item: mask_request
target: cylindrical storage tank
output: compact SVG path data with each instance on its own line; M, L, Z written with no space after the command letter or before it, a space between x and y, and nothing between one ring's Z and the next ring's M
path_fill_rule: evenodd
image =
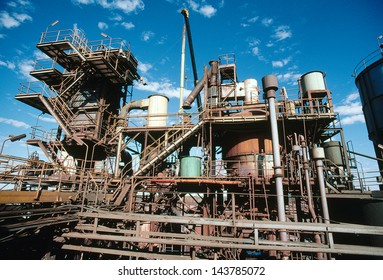
M257 80L253 79L247 79L245 80L244 81L244 85L245 95L244 104L248 105L249 104L253 104L258 103L258 96L259 92L258 89L258 85Z
M201 175L201 159L200 157L192 156L185 156L187 157L182 157L180 160L180 176L183 177L200 177Z
M238 133L232 132L225 135L225 143L223 143L223 150L225 158L229 158L240 155L257 154L263 153L268 154L272 154L272 141L268 138L260 135L256 133Z
M227 165L227 170L228 174L239 176L246 176L250 175L255 177L262 176L270 177L273 175L272 149L272 140L257 133L250 132L248 133L229 132L225 137L225 143L222 144L223 148L223 155ZM271 170L269 169L271 164Z
M149 97L148 114L147 123L147 127L159 127L166 126L167 119L168 103L169 99L165 95L155 94L150 96Z
M321 145L324 149L325 158L328 160L328 165L336 166L340 167L345 165L345 163L343 155L341 143L338 141L328 141L330 142L325 142Z
M252 155L248 154L250 155L241 155L230 158L230 159L227 164L227 170L228 174L242 176L252 175L254 176L258 174L257 159L257 155Z
M377 158L382 159L382 155L381 150L378 146L379 144L383 144L383 115L381 111L383 107L383 58L379 59L367 67L357 75L355 82L358 88L362 104L362 107L368 132L368 137L374 143L375 154ZM378 160L379 169L383 171L383 162ZM383 177L383 172L380 173Z
M383 59L380 59L369 66L360 73L356 78L355 82L358 88L360 94L364 116L366 121L369 139L376 144L383 144L383 115L381 111L383 107Z
M308 91L315 90L326 90L325 80L324 79L325 75L323 72L319 71L312 71L302 75L300 80L303 94L304 94Z

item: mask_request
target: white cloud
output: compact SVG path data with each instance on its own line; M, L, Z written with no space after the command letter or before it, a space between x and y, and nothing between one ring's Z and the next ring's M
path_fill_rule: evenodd
M284 40L292 37L292 33L290 27L285 25L284 25L276 28L274 32L273 37L274 38L278 41Z
M19 62L18 62L16 71L21 74L25 80L32 81L36 80L29 74L33 69L34 61L29 59L26 59Z
M9 14L7 11L2 11L0 14L0 27L4 27L8 29L11 28L18 27L20 24L20 22L18 21L10 15Z
M143 73L145 74L146 73L154 66L150 65L152 64L146 63L139 62L138 66L138 70L139 70Z
M92 0L72 0L72 2L74 2L76 4L83 4L85 5L92 4L96 1Z
M259 47L253 47L251 50L252 54L256 56L258 56L260 52L259 49Z
M359 115L348 116L344 118L341 121L343 126L344 125L349 125L359 122L363 123L365 122L364 115L362 114L357 114Z
M32 17L28 14L27 14L33 7L31 3L29 1L25 0L16 0L14 1L10 1L6 3L10 11L5 11L7 10L0 11L0 28L4 28L8 29L15 28L19 26L23 23L28 21L32 21Z
M249 42L249 46L252 47L257 46L262 42L258 39L251 39Z
M0 117L0 122L3 123L14 126L15 127L20 128L24 128L29 129L30 127L31 126L27 124L27 123L13 119L5 118Z
M251 23L255 23L259 18L259 16L255 16L255 17L249 19L248 22Z
M97 4L104 8L112 10L119 10L127 14L134 12L136 13L142 10L144 10L145 6L143 1L141 0L114 0L110 1L106 0L72 0L73 3L79 5L84 5Z
M107 30L109 27L107 23L103 22L98 22L98 28L101 30Z
M21 23L23 23L25 21L32 21L32 17L26 14L12 13L14 14L12 14L15 19Z
M301 77L301 74L293 71L282 74L277 74L277 79L278 77L279 82L288 84L289 85L295 85L299 84L297 83L298 79Z
M360 100L359 99L359 94L356 92L350 94L343 100L342 105L338 106L337 105L333 106L335 107L334 111L340 114L341 118L341 121L342 125L348 125L353 124L359 122L364 123L365 121Z
M18 6L27 7L31 6L31 3L29 1L25 0L18 0L14 1L11 1L7 3L8 6L13 8L17 8Z
M1 11L0 14L0 28L3 27L7 29L14 28L19 26L23 23L27 21L32 21L32 17L29 15L25 13L13 13L11 14L6 11Z
M216 14L217 10L212 5L208 4L206 4L202 6L196 2L192 0L189 0L188 2L191 9L196 12L199 13L208 18L212 17ZM222 4L221 7L223 6Z
M352 93L347 96L345 100L346 103L351 103L357 99L359 98L359 93L355 92L356 93Z
M151 31L144 31L143 33L142 31L141 38L142 40L146 42L150 40L154 35L155 34Z
M129 30L134 28L135 26L133 23L129 22L122 22L121 24L125 29Z
M263 23L261 24L267 27L269 26L273 23L273 19L271 18L264 18L261 23Z
M286 65L291 61L291 57L290 57L277 61L272 61L272 66L276 68L280 68Z
M144 8L145 6L143 1L141 0L116 0L112 2L116 8L117 9L119 9L126 13L136 12L140 10L144 10Z
M209 18L215 15L217 11L215 8L210 5L206 5L202 6L199 10L200 13L204 16Z
M170 98L179 98L180 88L173 85L168 79L164 79L158 82L156 81L150 81L146 79L144 79L148 85L144 85L140 83L136 85L136 89L139 90L154 93L162 94ZM190 90L185 89L184 96L186 96L190 94Z
M167 37L166 36L162 36L157 42L158 45L162 45L165 44L165 43L167 39Z
M36 49L33 53L33 59L24 59L20 60L16 59L13 61L1 61L0 59L0 67L2 66L7 68L13 71L18 74L19 77L28 81L36 81L36 79L29 74L34 68L35 64L35 60L44 60L40 62L43 65L47 66L47 59L50 59L47 55L42 52ZM51 60L49 60L49 65L51 65Z
M57 123L55 119L52 117L44 117L40 116L39 120L46 122L53 123Z
M3 66L11 70L14 70L16 66L15 65L13 62L7 61L1 61L0 59L0 66Z
M257 57L260 61L266 61L265 57L262 54L259 47L257 46L259 43L259 41L255 40L254 40L249 43L249 44L251 52L252 55Z
M35 59L38 60L45 60L50 59L46 54L39 50L35 50L33 53Z
M112 17L109 17L110 20L115 21L122 21L123 19L124 18L120 15L117 14Z

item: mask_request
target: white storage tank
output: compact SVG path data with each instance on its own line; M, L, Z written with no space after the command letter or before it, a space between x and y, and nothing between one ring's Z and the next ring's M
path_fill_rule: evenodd
M316 90L326 90L325 79L324 80L325 74L326 73L319 71L313 71L305 74L301 76L301 82L302 92L304 95L307 91Z
M148 114L147 123L147 127L159 127L166 126L167 120L168 103L169 99L166 96L158 94L154 94L154 95L149 96Z
M254 104L258 103L258 97L259 93L257 80L255 79L247 79L243 81L245 82L244 83L245 97L244 104L248 105L249 104Z

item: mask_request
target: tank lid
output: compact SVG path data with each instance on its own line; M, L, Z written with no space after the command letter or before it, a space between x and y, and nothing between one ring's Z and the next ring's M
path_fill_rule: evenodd
M301 78L302 78L307 75L314 73L321 73L323 76L324 78L326 75L326 73L322 71L318 70L315 70L308 72L302 75Z
M153 96L165 97L169 102L169 99L166 95L160 94L151 94L153 95L149 95L148 98L155 97Z

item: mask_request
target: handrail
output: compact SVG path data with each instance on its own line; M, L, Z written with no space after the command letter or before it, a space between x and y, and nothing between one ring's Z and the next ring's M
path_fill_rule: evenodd
M193 125L193 121L199 120L203 116L205 112L203 111L197 113L188 123L185 124L191 124L188 126L184 124L178 129L174 131L173 130L171 134L164 134L159 138L155 141L146 147L140 154L140 156L141 160L144 155L147 158L149 158L157 153L162 151L158 149L165 149L166 143L169 142L169 139L177 139L182 138L183 134L182 132L186 130L190 131L191 128L190 125L194 127L198 125L198 123ZM124 170L127 167L131 166L131 168L133 168L133 164L136 159L137 158L132 158L132 159L129 163L125 165L124 169L122 171L121 169L120 177L125 177L130 170ZM176 136L181 133L181 136ZM173 144L176 141L174 140Z
M355 67L352 76L355 78L365 69L369 66L383 57L383 53L381 49L379 49L372 52L360 61Z

